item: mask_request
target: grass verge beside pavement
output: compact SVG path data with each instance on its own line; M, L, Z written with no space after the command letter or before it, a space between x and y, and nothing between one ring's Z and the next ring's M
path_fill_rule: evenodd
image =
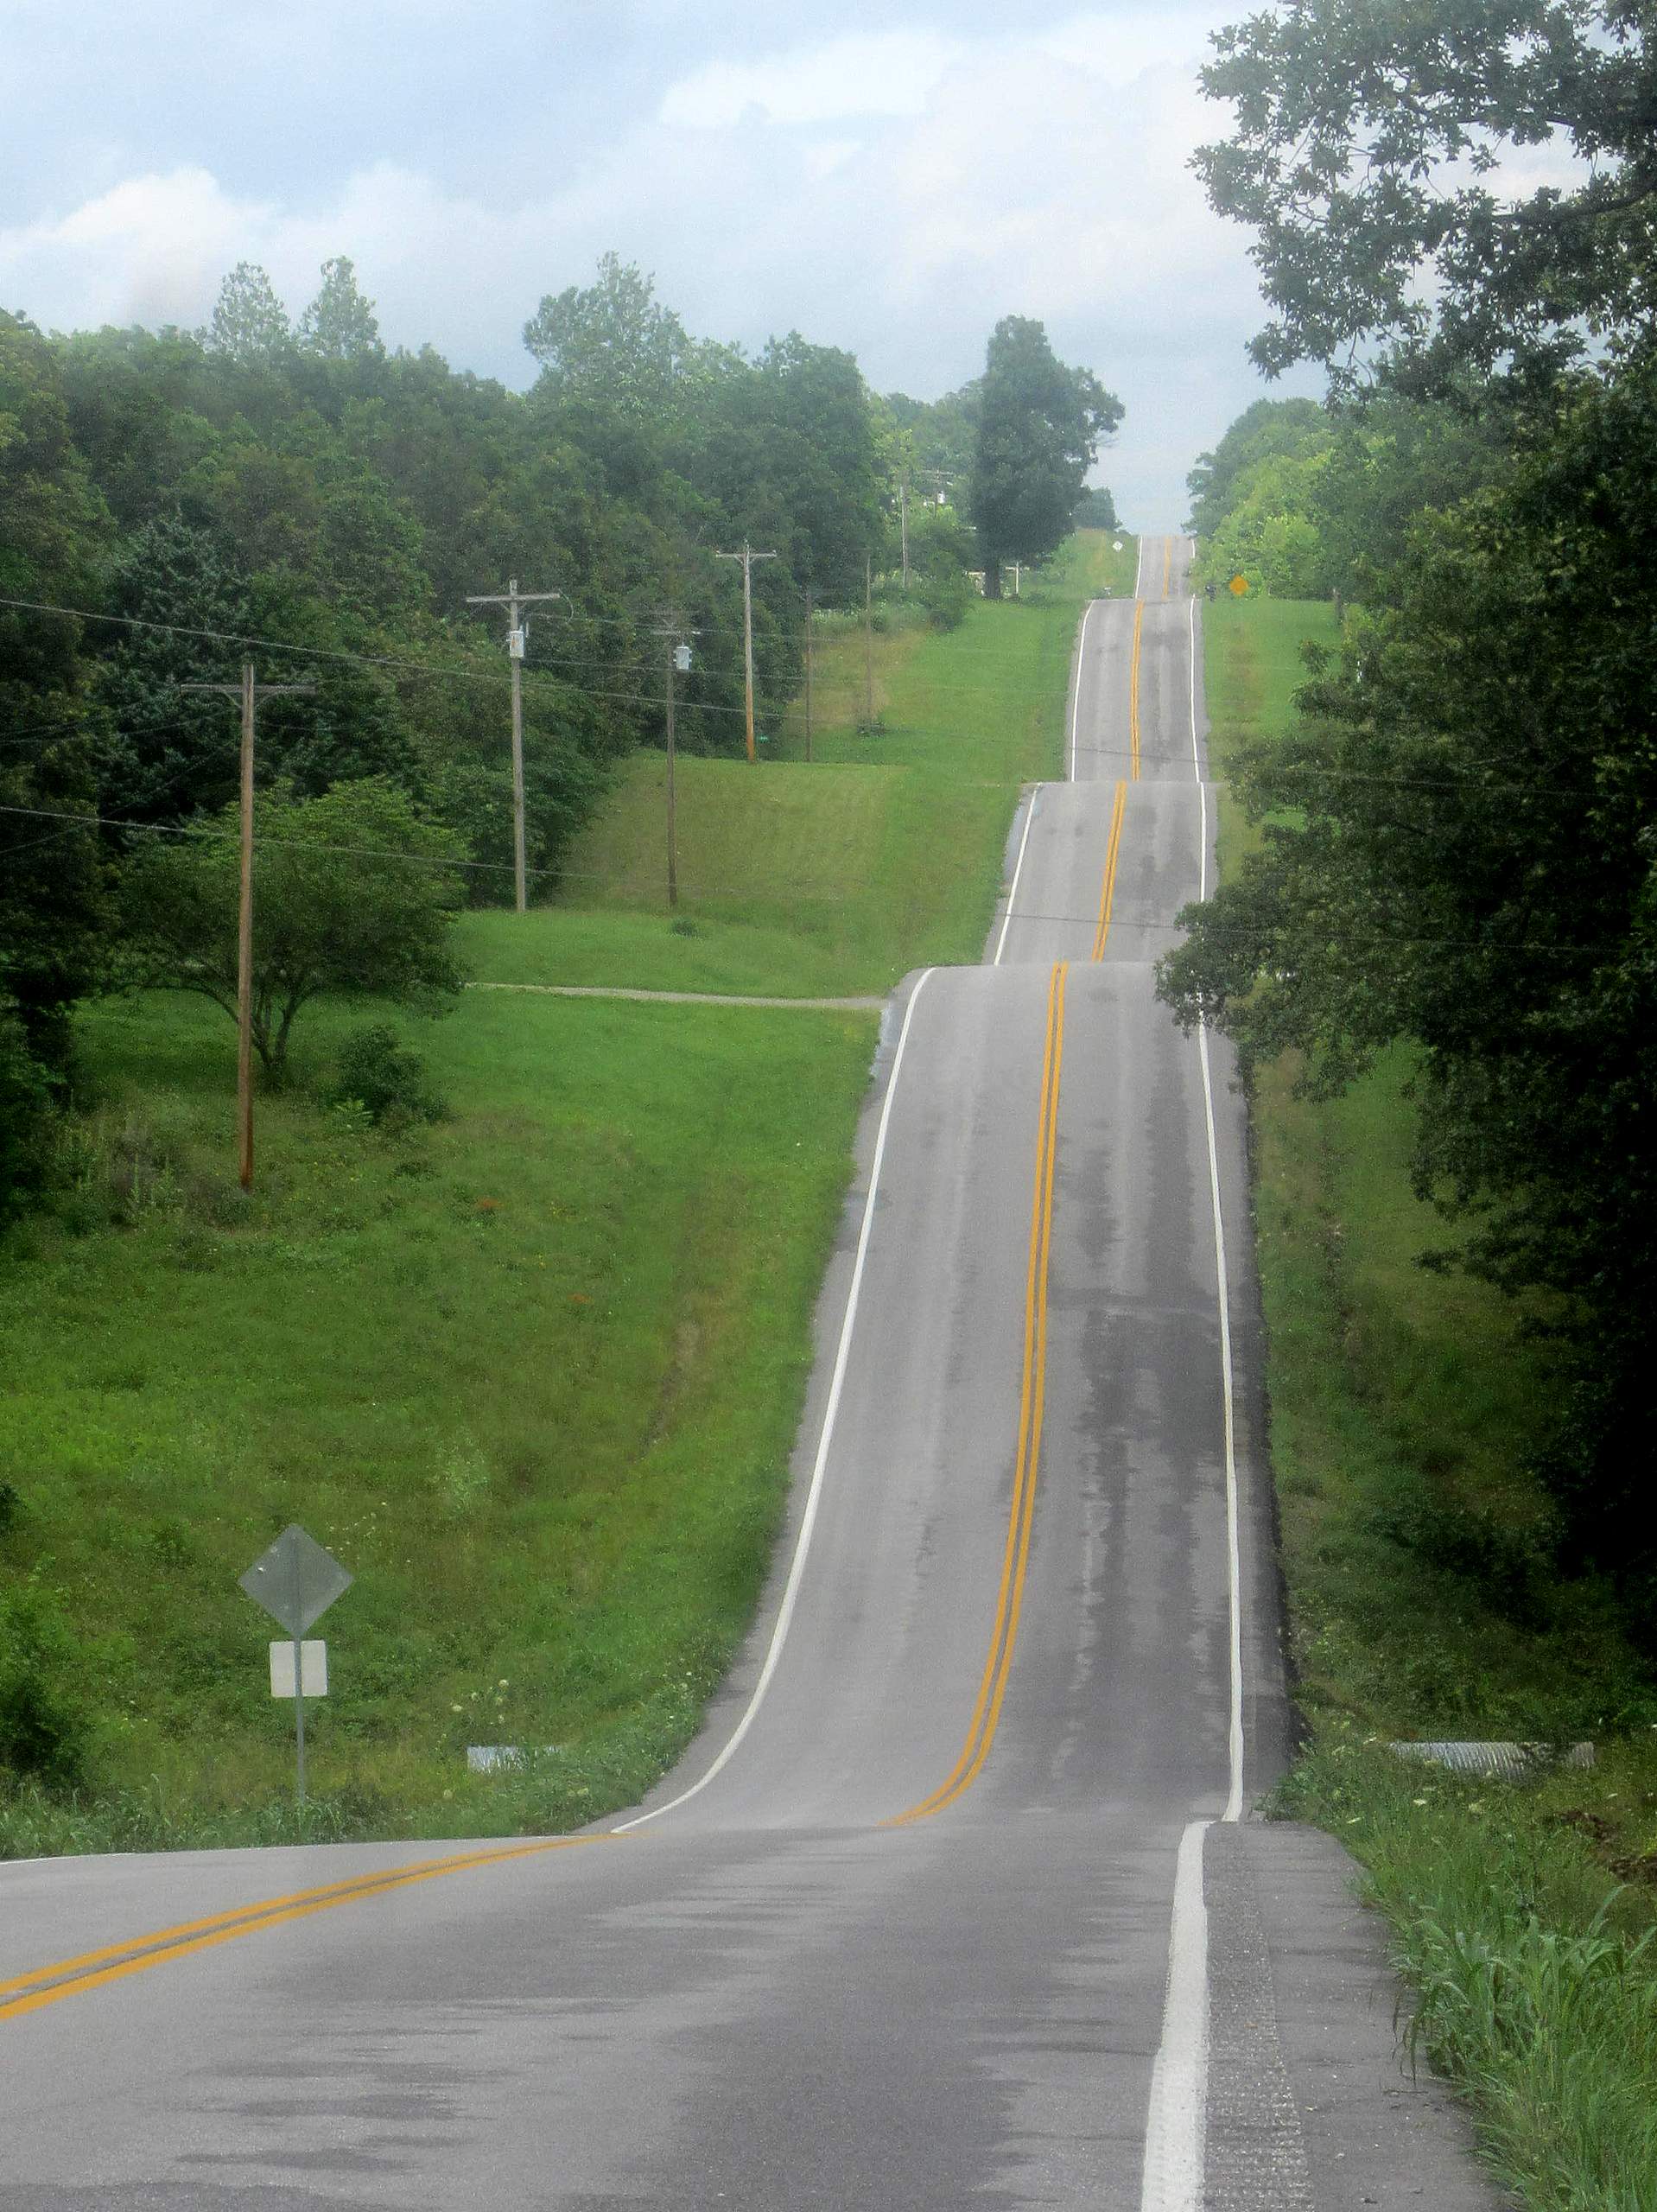
M606 1003L475 991L439 1024L401 1023L449 1105L448 1119L378 1128L325 1097L340 1038L377 1009L314 1008L295 1032L296 1084L258 1103L258 1180L244 1202L230 1161L234 1031L201 1001L160 995L90 1007L79 1024L86 1076L103 1103L66 1128L53 1208L0 1239L0 1332L9 1376L0 1421L0 1855L373 1835L460 1835L568 1827L637 1799L684 1748L751 1618L768 1566L810 1359L810 1314L836 1224L877 1027L872 1014ZM682 762L680 913L661 904L661 759L641 756L586 838L556 908L463 917L461 950L476 979L806 997L881 990L921 960L979 957L1019 783L1057 766L1071 639L1082 600L1133 567L1098 533L1075 542L1025 601L979 607L948 638L892 621L875 642L886 729L860 736L835 722L825 673L821 762ZM268 1621L236 1587L239 1572L292 1519L337 1553L358 1580L326 1621L331 1692L308 1726L313 1805L292 1808L292 1706L268 1696ZM521 1771L468 1777L467 1744L524 1745L537 1756Z
M1420 1270L1413 1255L1446 1231L1409 1190L1408 1058L1398 1052L1337 1102L1298 1100L1290 1064L1261 1070L1251 1097L1257 1243L1268 1341L1267 1389L1299 1701L1310 1731L1305 1755L1279 1794L1279 1808L1330 1827L1362 1862L1418 2000L1413 2048L1434 2057L1468 2097L1493 2169L1527 2204L1553 2212L1650 2212L1657 2192L1657 1693L1599 1588L1559 1581L1548 1552L1546 1510L1524 1466L1549 1391L1548 1367L1509 1304L1481 1283ZM1330 639L1329 608L1253 601L1206 609L1206 676L1216 773L1236 738L1285 727L1301 639ZM1554 1764L1524 1785L1466 1778L1396 1759L1390 1740L1439 1738L1597 1744L1598 1764L1587 1772ZM1225 810L1223 853L1233 865L1249 843L1248 826Z
M0 1272L0 1332L8 1352L5 1465L15 1503L0 1541L10 1649L0 1723L32 1721L50 1787L0 1788L0 1852L267 1838L290 1829L293 1707L268 1695L265 1618L236 1586L240 1571L292 1519L347 1563L357 1584L327 1619L332 1684L308 1730L317 1833L461 1834L572 1824L634 1797L684 1745L747 1624L769 1561L809 1357L809 1314L837 1217L876 1028L873 1016L607 1004L470 993L454 1014L411 1035L449 1104L448 1119L382 1132L298 1090L260 1102L258 1175L251 1203L236 1188L226 1138L234 1030L213 1008L160 997L103 1007L86 1020L86 1051L110 1103L80 1128L56 1213L13 1230ZM511 1788L466 1777L468 1742L558 1748ZM319 1068L352 1017L328 1008L310 1022L303 1049Z

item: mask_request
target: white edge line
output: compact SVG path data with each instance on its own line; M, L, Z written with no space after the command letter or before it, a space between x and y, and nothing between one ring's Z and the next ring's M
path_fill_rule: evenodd
M1141 2212L1200 2212L1205 2187L1207 2075L1209 2051L1206 1910L1203 1893L1203 1840L1209 1821L1190 1823L1182 1835L1177 1860L1162 2035L1152 2075L1142 2178ZM1210 1064L1206 1028L1197 1031L1215 1238L1224 1423L1229 1616L1228 1792L1222 1821L1229 1824L1241 1819L1244 1768L1240 1546L1234 1392L1226 1250L1221 1202ZM1209 814L1197 729L1197 613L1194 597L1190 610L1190 701L1193 766L1199 791L1201 898L1208 896Z
M1245 1758L1241 1649L1240 1521L1235 1446L1235 1387L1228 1300L1228 1268L1222 1216L1208 1033L1204 1024L1198 1030L1215 1243L1223 1408L1229 1601L1229 1789L1222 1820L1232 1823L1241 1817ZM1190 600L1190 658L1189 691L1193 766L1198 784L1200 808L1199 897L1205 901L1209 894L1209 810L1198 746L1197 703L1198 677L1196 601Z
M1177 1859L1162 2040L1154 2061L1147 2116L1140 2212L1201 2212L1204 2190L1206 2098L1209 2052L1206 1907L1203 1896L1203 1841L1209 1822L1188 1824L1181 1837Z
M1222 1221L1213 1105L1213 1089L1206 1030L1199 1030L1199 1048L1209 1164L1210 1197L1214 1220L1221 1361L1223 1401L1229 1620L1229 1662L1228 1792L1222 1819L1229 1824L1241 1818L1245 1748L1244 1738L1241 1624L1241 1561L1234 1394L1227 1254Z
M1137 601L1141 594L1143 561L1146 541L1143 532L1138 540L1134 596Z
M1032 787L1027 806L1024 830L1021 837L1006 911L992 965L1000 964L1012 920L1026 849L1041 785L1038 784Z
M880 1116L854 1268L821 1433L798 1536L765 1660L746 1709L716 1758L695 1783L666 1803L615 1827L612 1833L625 1834L676 1809L702 1791L726 1766L753 1724L779 1662L800 1589L818 1507L844 1381L873 1221L881 1168L899 1076L916 1007L935 969L928 969L920 976L905 1010Z
M1193 595L1189 601L1190 646L1190 675L1189 692L1191 747L1194 773L1199 784L1203 781L1197 721L1197 664L1196 614L1197 604ZM1207 849L1205 837L1200 858L1199 897L1207 898Z
M1075 683L1071 703L1068 779L1073 782L1076 780L1077 733L1080 698L1082 683L1088 624L1098 600L1090 600L1082 617L1078 645Z

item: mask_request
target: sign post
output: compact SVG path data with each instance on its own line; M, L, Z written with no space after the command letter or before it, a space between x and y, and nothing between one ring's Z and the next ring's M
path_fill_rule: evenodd
M352 1584L354 1579L342 1565L296 1524L291 1524L238 1580L240 1586L286 1628L290 1643L295 1709L297 1800L302 1808L306 1801L304 1715L306 1666L301 1643L306 1631Z

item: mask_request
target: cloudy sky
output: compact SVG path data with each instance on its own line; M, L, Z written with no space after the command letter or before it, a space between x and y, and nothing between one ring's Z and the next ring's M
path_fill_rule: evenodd
M1006 312L1040 317L1063 358L1091 366L1128 406L1121 434L1099 470L1133 526L1178 524L1190 463L1262 389L1241 349L1262 316L1241 232L1212 217L1185 165L1191 148L1224 126L1193 82L1209 29L1248 10L1239 0L1113 0L1095 8L987 0L843 0L835 10L730 0L553 0L502 9L454 0L295 0L287 3L0 0L0 301L50 327L206 321L221 275L239 258L260 261L296 312L327 255L349 253L391 344L433 343L453 362L523 386L532 372L519 333L542 294L586 280L606 248L642 264L694 332L753 346L787 328L854 351L874 386L932 398L978 372L989 326Z

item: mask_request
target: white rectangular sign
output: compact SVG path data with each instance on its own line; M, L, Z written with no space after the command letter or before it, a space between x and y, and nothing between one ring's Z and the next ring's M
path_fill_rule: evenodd
M327 1642L308 1639L302 1642L300 1671L302 1693L307 1700L327 1694ZM294 1646L291 1641L281 1640L270 1643L270 1695L274 1698L292 1698L295 1695Z

